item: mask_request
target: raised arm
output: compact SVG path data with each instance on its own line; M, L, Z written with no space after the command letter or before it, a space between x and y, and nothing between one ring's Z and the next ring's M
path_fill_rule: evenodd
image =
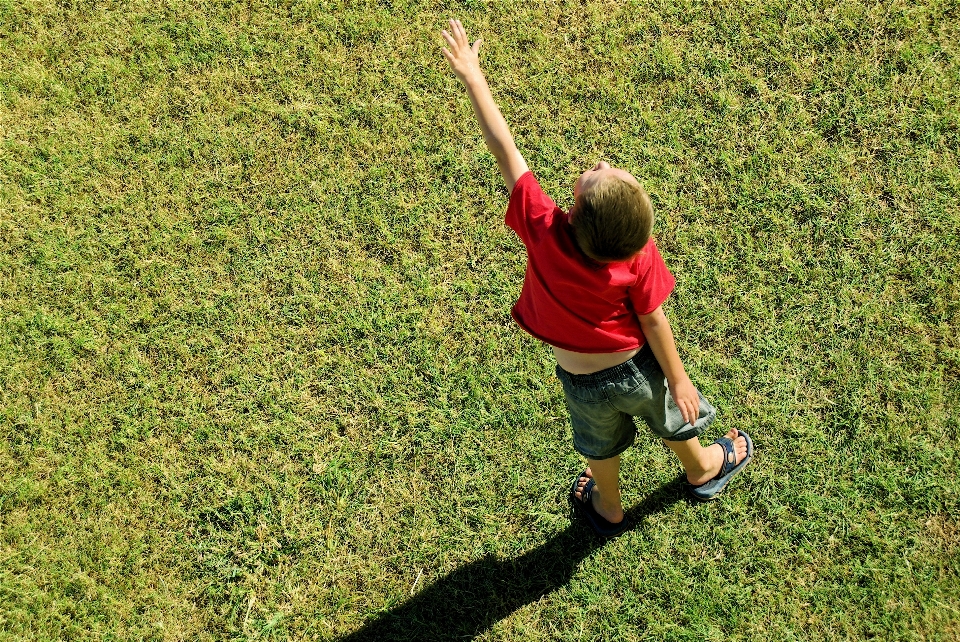
M506 122L495 102L479 65L478 53L482 40L477 40L471 48L461 21L450 19L450 32L445 30L441 33L450 48L443 47L443 52L454 72L465 86L473 107L474 112L482 130L487 147L494 156L507 187L511 192L517 181L529 168L517 148Z

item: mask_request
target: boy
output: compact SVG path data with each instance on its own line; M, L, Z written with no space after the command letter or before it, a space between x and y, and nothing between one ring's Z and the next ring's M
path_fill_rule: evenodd
M460 21L450 20L450 31L441 31L448 47L442 50L456 75L466 88L486 142L511 193L505 222L518 234L528 250L528 263L522 293L512 312L517 323L535 337L552 346L573 426L575 447L589 462L570 488L570 503L600 537L613 537L630 528L624 517L619 485L620 454L635 441L634 416L640 416L681 460L693 499L711 501L752 458L753 445L746 433L733 429L704 449L697 438L714 419L716 412L691 383L679 359L670 327L661 307L675 283L651 238L653 215L649 198L633 176L602 161L581 175L574 186L575 205L564 214L542 190L515 145L508 127L493 99L478 62L479 39L471 47Z

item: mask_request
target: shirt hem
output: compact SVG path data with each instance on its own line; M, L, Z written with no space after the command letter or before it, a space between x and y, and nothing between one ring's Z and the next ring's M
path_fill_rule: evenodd
M551 346L566 350L583 354L611 354L638 349L644 346L647 343L634 338L635 344L617 349L604 349L586 348L548 339L533 330L519 319L515 311L511 310L511 315L515 322L526 332L535 338Z

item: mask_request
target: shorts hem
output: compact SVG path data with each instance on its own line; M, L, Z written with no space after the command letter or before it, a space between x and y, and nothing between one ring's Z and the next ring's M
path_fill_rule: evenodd
M660 437L666 441L686 441L693 438L698 437L710 426L712 425L715 419L715 415L707 418L698 426L694 426L689 429L679 432L667 437Z
M615 450L610 454L599 456L586 453L574 444L574 449L581 455L588 459L597 461L601 461L615 457L620 455L635 444L632 442L621 448Z

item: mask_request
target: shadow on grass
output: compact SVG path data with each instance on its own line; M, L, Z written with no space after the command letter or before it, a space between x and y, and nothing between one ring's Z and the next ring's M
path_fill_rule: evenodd
M594 536L587 527L576 521L569 527L540 546L517 558L500 560L493 557L486 557L461 567L427 587L406 602L387 611L354 633L342 638L341 642L377 641L384 642L416 640L464 640L476 637L521 607L537 600L568 583L580 562L605 545L605 541ZM633 530L642 529L644 517L660 512L683 497L678 479L663 486L637 505L627 510L627 516L634 524Z

